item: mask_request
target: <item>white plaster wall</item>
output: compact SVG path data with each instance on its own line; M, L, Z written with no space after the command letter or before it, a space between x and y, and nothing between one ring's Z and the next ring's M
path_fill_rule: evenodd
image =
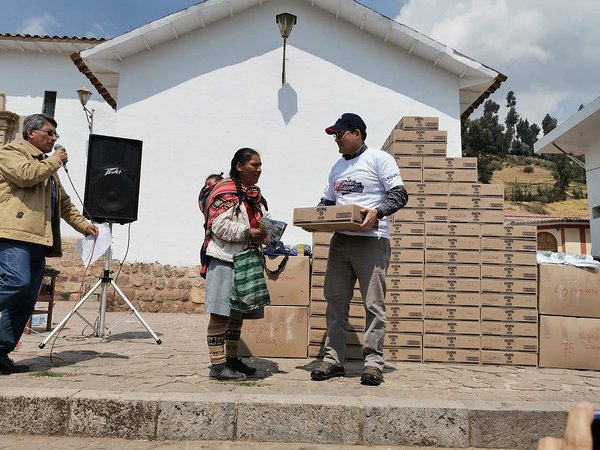
M95 128L104 130L109 135L114 131L115 112L100 96L75 66L67 54L14 53L0 52L0 68L17 68L21 70L3 70L0 82L0 90L6 93L6 109L23 116L42 112L44 91L57 91L55 118L58 123L59 142L67 149L69 156L69 174L75 190L73 188L66 173L60 169L59 174L66 191L81 212L82 206L77 197L77 192L83 201L84 195L87 155L88 125L76 92L82 86L91 90L93 94L87 108L95 110ZM82 236L63 221L61 227L64 236Z
M598 148L586 152L585 156L586 174L590 220L591 240L592 244L591 255L600 257L600 216L597 215L600 214L600 143L598 143ZM594 218L594 208L597 208L595 213L598 217Z
M132 240L128 260L196 265L203 232L203 220L196 203L199 190L208 174L221 171L228 172L231 158L238 148L248 146L260 151L263 162L263 174L259 183L269 203L272 216L290 223L283 240L286 244L311 243L311 235L292 225L293 208L317 205L330 167L339 156L337 146L323 131L345 111L359 112L367 124L367 144L379 148L395 124L404 115L440 116L440 129L449 130L449 156L460 156L460 128L457 78L366 34L303 2L267 4L122 61L115 135L144 140L138 221L131 225ZM282 42L274 15L286 11L298 15L298 22L288 41L286 67L288 84L281 86ZM114 231L116 253L125 247L127 227L116 225Z

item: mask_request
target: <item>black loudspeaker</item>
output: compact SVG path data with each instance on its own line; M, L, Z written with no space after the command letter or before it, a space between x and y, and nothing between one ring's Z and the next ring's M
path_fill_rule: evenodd
M141 164L142 141L124 138L91 134L89 138L87 168L84 201L84 216L96 222L110 222L123 224L137 220Z

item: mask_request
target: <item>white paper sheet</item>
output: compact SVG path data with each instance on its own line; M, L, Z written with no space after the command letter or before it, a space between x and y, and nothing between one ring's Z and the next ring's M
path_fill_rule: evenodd
M99 237L87 236L76 243L76 247L80 254L85 268L92 264L101 256L105 253L112 243L112 237L110 227L108 223L95 224L99 231Z

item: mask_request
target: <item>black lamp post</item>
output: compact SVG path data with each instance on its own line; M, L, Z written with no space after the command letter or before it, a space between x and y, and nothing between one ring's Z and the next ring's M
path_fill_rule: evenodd
M297 17L290 13L281 13L276 16L276 21L279 26L281 35L284 41L283 48L283 57L282 80L282 86L286 83L285 69L285 65L286 43L287 39L291 33L293 27L297 21Z

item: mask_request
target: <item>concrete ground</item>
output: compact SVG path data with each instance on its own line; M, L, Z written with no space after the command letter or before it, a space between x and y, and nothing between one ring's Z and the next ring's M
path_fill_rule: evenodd
M106 338L93 337L91 328L75 314L62 330L41 350L38 346L49 333L23 335L21 348L11 354L15 361L30 364L34 372L2 376L3 389L0 395L0 430L7 435L63 436L179 442L200 441L240 443L267 442L282 448L313 448L317 444L334 446L324 448L352 448L356 446L404 446L466 448L532 448L541 436L562 434L568 409L578 401L585 399L600 406L600 372L503 366L403 363L389 363L384 373L386 382L378 387L361 386L359 382L362 366L360 361L346 362L346 377L320 382L310 381L310 371L319 364L315 359L253 358L249 362L259 369L257 376L239 383L221 383L208 378L209 359L205 336L208 315L144 313L142 317L163 342L159 346L134 315L107 312L106 325L114 328ZM91 323L96 319L98 304L90 301L79 310ZM74 304L59 302L55 309L55 324L65 317ZM282 445L298 442L304 447L286 447Z

